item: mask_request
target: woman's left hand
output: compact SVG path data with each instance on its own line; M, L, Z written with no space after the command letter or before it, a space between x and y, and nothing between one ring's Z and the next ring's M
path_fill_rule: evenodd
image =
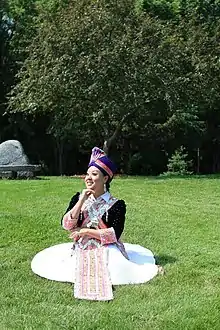
M80 238L79 233L78 231L75 231L71 233L69 237L70 238L71 238L75 241L76 241Z
M87 228L84 228L80 229L80 231L75 231L71 233L69 237L76 241L81 237L83 237L88 234L88 230Z

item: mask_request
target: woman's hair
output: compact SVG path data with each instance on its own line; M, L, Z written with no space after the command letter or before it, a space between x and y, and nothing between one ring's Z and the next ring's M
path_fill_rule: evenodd
M110 189L110 180L109 178L105 185L106 187L106 191L108 191L109 193Z

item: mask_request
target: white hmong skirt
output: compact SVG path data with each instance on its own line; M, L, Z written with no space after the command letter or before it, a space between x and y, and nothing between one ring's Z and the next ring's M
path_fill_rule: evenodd
M124 257L116 245L112 244L108 245L108 269L112 285L137 284L147 282L157 275L158 271L158 267L155 264L154 254L149 250L139 245L124 243L125 249L128 255L129 260ZM74 243L63 243L44 249L35 255L31 263L32 270L35 274L48 279L57 281L74 283L75 279L76 265L76 252L72 248Z

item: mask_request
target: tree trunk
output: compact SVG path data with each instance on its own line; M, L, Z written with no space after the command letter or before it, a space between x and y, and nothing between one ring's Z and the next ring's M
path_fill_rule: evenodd
M136 109L131 112L130 112L123 116L123 117L119 123L118 124L118 125L113 133L109 138L107 136L106 138L103 145L103 149L106 154L109 155L110 151L110 149L114 144L120 133L124 123L128 118L129 117L136 111Z
M197 174L201 173L200 172L200 148L198 148L197 151Z
M57 156L58 169L59 175L63 176L61 175L65 174L63 172L63 157L64 145L64 141L59 139L60 138L56 138L56 142Z

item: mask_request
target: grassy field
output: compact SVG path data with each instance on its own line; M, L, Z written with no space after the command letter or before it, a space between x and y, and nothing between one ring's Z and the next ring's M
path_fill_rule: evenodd
M138 178L115 179L111 191L115 196L126 200L127 210L126 226L123 236L124 241L144 245L155 253L159 263L163 265L166 272L164 276L158 276L147 284L116 287L114 293L115 299L109 303L75 300L72 295L72 285L45 280L33 274L30 268L31 259L38 251L55 244L69 241L67 233L60 226L60 219L72 195L83 188L83 180L75 178L43 178L39 180L0 180L0 228L1 232L0 247L1 258L0 329L80 329L91 330L100 329L104 330L175 329L220 329L220 269L219 254L220 232L220 177L173 179Z

